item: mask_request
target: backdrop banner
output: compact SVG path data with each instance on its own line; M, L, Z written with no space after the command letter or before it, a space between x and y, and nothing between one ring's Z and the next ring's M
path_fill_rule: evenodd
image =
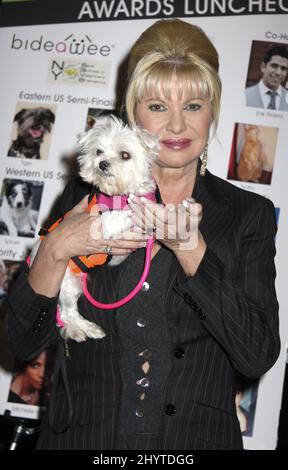
M237 409L246 449L275 449L286 356L285 345L288 340L286 281L286 244L288 227L286 185L287 167L288 84L287 73L283 72L281 96L268 102L269 96L262 100L260 81L265 72L263 57L275 46L288 47L288 0L212 0L118 0L80 1L58 0L27 0L22 1L3 1L0 11L0 101L1 105L0 148L0 302L4 301L18 266L25 258L56 199L60 195L69 176L75 172L75 149L78 134L93 125L99 115L118 109L121 104L126 81L126 62L129 49L140 33L158 18L179 17L204 29L217 48L220 58L220 73L223 84L222 109L217 135L209 147L208 168L213 173L239 187L263 195L275 203L278 224L276 243L277 290L280 307L280 319L282 351L276 365L265 376L245 390L240 390L236 398ZM1 329L0 356L0 413L18 417L36 418L49 397L52 357L49 351L27 364L14 363L5 344L5 334ZM46 381L34 396L14 397L21 375L33 367L33 361L46 368Z

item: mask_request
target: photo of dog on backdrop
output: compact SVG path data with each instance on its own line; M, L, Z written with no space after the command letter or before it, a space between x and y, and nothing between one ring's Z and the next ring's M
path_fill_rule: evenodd
M55 114L51 109L43 107L22 107L22 109L17 112L14 117L14 123L16 126L16 137L15 134L8 152L8 156L13 157L33 159L47 159L46 152L42 151L42 148L45 136L50 133L55 120Z
M245 140L243 149L241 153L239 163L237 169L237 175L240 181L244 181L259 182L261 178L264 165L266 161L265 155L262 143L259 138L259 127L256 125L244 125L245 136Z
M2 189L2 198L0 210L0 235L7 235L17 237L27 237L31 238L35 236L36 225L37 225L39 210L33 209L32 186L32 182L23 180L4 179ZM43 183L40 183L40 191L42 194Z
M144 130L136 127L130 128L119 119L113 116L98 118L93 128L86 132L81 133L78 137L80 174L83 180L100 190L104 197L117 196L127 196L131 193L141 196L155 194L155 182L151 175L151 166L157 155L158 143L158 138ZM82 292L82 287L80 275L75 275L68 266L62 284L59 297L59 302L61 321L64 325L61 330L61 335L66 339L70 338L80 342L90 338L102 338L106 335L99 326L83 318L79 313L77 307L77 302ZM116 238L123 232L131 228L132 223L127 210L107 210L101 205L102 214L101 219L103 237L107 239ZM113 256L108 266L116 266L129 256ZM33 262L41 241L39 240L32 249L30 263Z
M234 129L231 145L230 155L227 174L227 178L231 180L236 180L242 182L250 182L256 184L263 184L270 185L272 178L275 158L279 131L277 127L266 126L235 122Z

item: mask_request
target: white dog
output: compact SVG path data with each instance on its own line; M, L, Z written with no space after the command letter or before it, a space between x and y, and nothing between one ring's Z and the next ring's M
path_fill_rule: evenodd
M155 190L155 183L151 175L151 164L154 160L158 146L158 138L137 127L130 128L113 116L98 118L93 128L79 135L79 142L81 153L79 158L80 168L80 175L86 182L98 187L101 192L109 196L134 194L139 195L145 195ZM66 339L70 338L79 342L84 341L88 338L101 338L106 335L99 326L83 318L77 310L77 302L82 292L81 280L79 275L72 274L68 266L63 280L59 297L61 320L64 324L60 334ZM108 239L120 237L121 233L131 227L131 218L126 210L107 210L101 214L102 233L104 238ZM114 256L110 262L111 266L121 263L127 256ZM32 262L39 246L39 242L33 249L31 256Z
M34 236L37 222L38 211L32 209L32 195L31 184L28 182L20 180L9 180L5 186L3 201L0 210L0 219L2 222L2 234L6 234L12 236L23 236L32 237Z

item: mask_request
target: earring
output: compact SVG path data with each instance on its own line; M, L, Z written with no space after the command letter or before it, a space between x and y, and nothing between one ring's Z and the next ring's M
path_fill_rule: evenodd
M208 151L208 143L205 144L207 145L205 145L202 157L201 167L200 170L200 174L201 176L205 176L206 172L207 165Z

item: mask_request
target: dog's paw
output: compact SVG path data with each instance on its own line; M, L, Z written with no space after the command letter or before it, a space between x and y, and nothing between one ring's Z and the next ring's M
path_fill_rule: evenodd
M4 221L0 220L0 235L9 235L9 230L7 226Z
M106 335L102 328L100 327L96 324L87 320L83 320L85 321L85 326L83 327L83 331L84 331L87 337L95 339L101 339L106 336Z
M27 237L31 237L31 238L35 236L35 230L32 229L30 225L26 224L28 225L26 225L22 227L18 230L18 236Z
M65 325L61 330L61 336L66 340L71 339L77 342L82 342L87 340L87 338L97 339L101 339L106 336L103 330L98 325L87 320L83 320L83 322L81 322L81 326Z
M87 337L84 331L78 328L76 328L72 326L64 326L61 330L61 335L64 340L66 340L71 339L76 341L77 342L81 342L86 341Z

